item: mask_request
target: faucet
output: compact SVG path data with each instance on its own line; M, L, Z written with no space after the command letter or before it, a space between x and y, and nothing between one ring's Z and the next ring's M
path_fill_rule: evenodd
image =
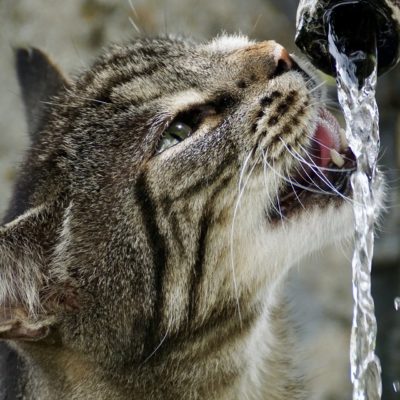
M399 60L400 38L400 0L300 0L297 12L297 30L295 42L317 68L330 75L335 76L336 72L335 63L329 51L329 36L334 37L340 51L354 58L358 58L360 53L364 54L364 59L360 68L365 71L357 73L368 77L377 60L378 76L396 65ZM371 59L371 62L365 62L365 60Z

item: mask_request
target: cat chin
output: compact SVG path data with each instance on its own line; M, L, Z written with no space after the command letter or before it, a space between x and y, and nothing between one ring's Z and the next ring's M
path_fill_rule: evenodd
M354 235L354 223L353 206L351 198L345 199L337 198L323 204L321 203L309 204L304 210L301 206L297 208L289 218L283 222L274 221L274 228L267 234L268 240L275 248L274 252L281 262L289 267L299 261L306 256L316 252L329 245L335 244L339 245L352 239ZM376 204L375 217L379 224L379 220L380 216L384 210L385 184L382 174L378 172L374 194ZM323 258L320 263L323 264Z
M354 233L354 223L353 212L351 203L343 200L340 200L324 207L316 205L308 210L300 213L291 220L289 230L293 230L293 241L298 244L298 250L297 255L301 258L332 244L351 239Z
M266 253L269 259L274 258L275 263L282 266L283 271L295 264L308 255L320 250L328 245L351 239L354 232L353 214L351 204L343 201L340 205L336 204L330 204L322 208L317 205L304 210L300 210L289 219L281 223L275 222L273 228L265 232Z

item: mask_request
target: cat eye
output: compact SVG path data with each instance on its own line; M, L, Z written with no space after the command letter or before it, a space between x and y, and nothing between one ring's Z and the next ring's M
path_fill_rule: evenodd
M158 147L158 151L159 153L179 143L185 139L192 134L193 129L188 125L183 122L179 121L174 121L166 130L160 143Z
M216 114L216 110L214 105L199 105L190 110L182 112L176 116L176 117L163 133L163 135L157 148L157 153L160 153L169 148L178 144L194 133L201 125L207 117Z

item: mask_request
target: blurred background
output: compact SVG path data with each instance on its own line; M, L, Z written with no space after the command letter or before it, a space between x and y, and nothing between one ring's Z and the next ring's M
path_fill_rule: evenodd
M299 53L294 44L296 0L94 0L0 0L0 214L5 210L19 162L28 143L24 115L13 67L12 47L31 45L46 50L66 73L74 74L89 66L94 57L110 42L127 40L140 34L147 35L176 33L206 41L222 32L235 33L240 32L258 40L273 39L281 43L291 52ZM301 347L313 391L313 400L338 400L351 399L351 386L349 376L349 344L352 310L351 275L351 248L332 248L327 249L293 269L287 289L293 304L293 317L298 321ZM384 400L400 399L400 393L395 392L396 381L400 380L400 311L396 313L393 299L400 295L400 70L398 67L378 80L378 103L380 107L382 148L381 165L386 172L388 183L388 207L378 233L373 270L373 289L378 321L378 351L383 369ZM332 100L336 100L335 81L326 77Z

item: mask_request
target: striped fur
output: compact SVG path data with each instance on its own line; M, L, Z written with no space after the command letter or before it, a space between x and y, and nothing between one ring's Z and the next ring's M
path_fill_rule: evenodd
M99 58L90 69L68 83L48 101L46 117L28 153L14 199L32 224L38 223L31 216L47 205L46 237L52 238L42 247L43 233L38 227L20 235L32 253L30 265L22 257L14 267L16 279L10 277L9 250L1 246L0 299L11 310L17 308L26 310L17 326L47 326L46 337L36 341L16 340L14 345L24 357L24 373L21 378L21 389L26 399L162 399L166 400L307 399L304 380L296 365L296 353L282 293L283 280L289 268L303 256L332 241L351 235L349 205L331 198L302 210L281 224L270 220L277 194L285 182L279 177L298 167L298 162L287 154L280 137L300 152L310 144L309 136L315 129L321 93L317 90L314 75L289 68L277 72L283 48L272 41L257 44L242 37L221 37L205 45L172 38L141 39L127 45L115 45ZM184 141L158 155L157 147L167 126L180 114L208 103L215 111L203 121L198 130ZM263 156L273 165L279 175L264 170ZM27 276L39 274L33 294ZM12 229L7 224L0 233L7 236ZM24 224L24 216L10 224Z

